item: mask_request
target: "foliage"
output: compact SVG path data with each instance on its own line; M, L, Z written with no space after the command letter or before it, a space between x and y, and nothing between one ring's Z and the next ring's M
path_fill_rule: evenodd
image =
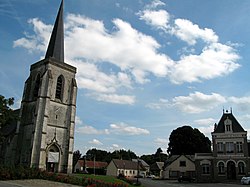
M79 150L75 151L73 153L73 168L72 168L74 172L74 170L75 166L78 160L81 158L81 154Z
M3 136L1 132L1 129L5 126L12 122L13 120L17 120L17 116L15 114L14 110L13 110L9 107L12 106L14 103L14 98L10 98L6 99L4 96L0 95L0 144L3 140Z
M112 155L112 159L117 159L130 160L138 158L136 154L133 152L129 150L128 151L124 150L118 150L120 151L115 150L117 151L112 152L111 157Z
M1 127L9 123L17 117L14 115L14 111L9 107L12 106L14 103L14 98L10 98L6 99L4 96L0 95L0 123Z
M165 162L163 161L167 160L168 156L167 154L164 154L161 148L158 148L155 154L147 155L142 155L140 158L146 162L147 164L151 165L155 163L156 162Z
M71 175L59 173L55 173L43 171L33 168L26 168L21 166L13 167L5 167L1 166L0 169L0 180L7 180L28 179L41 179L54 181L66 183L83 186L88 187L128 187L130 186L126 183L120 180L114 178L114 177L104 176L84 175ZM105 177L107 178L107 181L104 181Z
M167 152L171 155L179 155L181 154L192 155L196 153L204 153L211 152L211 142L208 137L207 137L197 129L189 126L182 126L172 131L171 135L170 133L168 148Z
M124 150L117 150L111 153L103 150L98 150L94 148L95 149L91 149L86 152L86 159L88 159L93 160L95 156L95 160L104 162L108 162L109 163L112 159L116 159L131 160L137 158L137 155L133 152L129 150L128 151Z

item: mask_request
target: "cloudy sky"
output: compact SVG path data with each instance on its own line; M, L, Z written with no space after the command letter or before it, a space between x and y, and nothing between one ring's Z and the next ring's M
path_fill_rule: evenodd
M233 113L238 120L246 130L250 129L250 46L250 0L237 1L233 0L161 0L65 0L64 6L65 32L65 62L77 67L77 82L78 86L77 111L75 134L75 150L79 149L84 154L89 148L94 148L112 151L119 149L130 149L139 155L155 153L158 147L166 150L170 133L179 126L188 125L199 129L210 138L214 123L218 122L223 112L223 108L228 111L232 107ZM0 93L6 97L14 97L16 101L15 108L19 107L25 81L29 75L30 65L44 58L53 24L61 1L37 0L0 0L0 81Z

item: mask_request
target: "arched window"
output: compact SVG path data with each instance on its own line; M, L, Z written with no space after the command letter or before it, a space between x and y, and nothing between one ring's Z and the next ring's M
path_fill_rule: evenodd
M38 74L36 78L36 80L33 94L34 98L37 98L38 96L40 85L40 74Z
M224 163L223 162L219 162L218 167L218 173L220 174L225 173Z
M62 75L60 75L57 80L56 91L55 98L62 100L63 94L63 92L64 80Z
M244 170L244 163L243 162L239 162L238 164L239 174L244 174L245 173Z

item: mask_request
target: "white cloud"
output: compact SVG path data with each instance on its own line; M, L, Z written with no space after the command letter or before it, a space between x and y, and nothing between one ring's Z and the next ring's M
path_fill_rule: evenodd
M175 26L172 31L172 34L176 35L177 37L186 42L190 45L194 45L198 39L200 39L207 43L217 43L218 41L218 37L214 32L212 29L204 28L206 29L201 29L197 24L193 24L191 21L184 19L176 19L175 22Z
M121 149L125 150L125 148L123 148L117 144L111 144L113 145L107 148L111 151L117 150L121 150Z
M160 138L156 138L154 141L156 144L161 145L167 146L169 141L168 139Z
M139 127L130 126L126 124L122 123L118 124L110 124L110 129L111 127L110 131L113 133L123 135L147 135L151 133L146 129L138 128Z
M83 122L82 121L79 116L76 116L75 119L75 124L78 125L82 125Z
M44 52L48 44L48 40L50 36L51 31L53 26L51 25L47 25L38 19L38 18L28 19L28 23L32 25L35 33L34 35L30 35L26 33L24 38L21 38L15 41L14 42L13 46L16 47L23 47L29 50L29 52L40 52L40 51Z
M149 9L154 9L160 6L165 6L165 3L159 0L153 0L150 4L146 5L146 7L144 8Z
M214 130L214 125L209 125L211 126L198 127L199 131L201 132L207 137L211 139L211 132L215 131Z
M170 16L167 11L163 10L156 10L158 11L152 10L145 10L143 11L138 13L138 16L139 14L141 20L145 20L147 24L157 28L158 29L166 29L170 18Z
M145 106L148 108L158 110L166 108L170 106L170 104L168 100L166 99L161 98L161 100L160 98L158 102L156 102L150 103Z
M250 96L242 97L237 97L231 96L233 97L229 97L228 100L228 101L233 103L240 111L245 111L243 112L250 111Z
M179 84L186 82L199 82L228 74L240 67L236 62L240 58L232 44L224 44L218 43L219 38L212 29L202 28L188 20L182 19L176 19L171 26L170 14L164 10L152 10L165 4L160 1L153 1L145 10L139 13L140 18L146 21L146 23L163 30L166 34L173 35L191 45L195 45L199 39L205 43L201 54L180 54L180 59L175 61L170 58L166 53L159 52L162 46L156 39L137 30L128 23L120 19L111 20L114 26L111 30L106 29L103 21L96 20L80 15L68 14L65 20L65 60L78 68L77 79L79 88L87 89L92 95L98 95L97 99L101 101L110 101L109 96L116 96L113 103L124 104L132 104L136 101L134 96L125 95L120 93L123 88L129 89L133 89L135 84L144 84L150 82L150 76L163 77L168 78L172 83ZM34 28L34 35L25 34L25 37L19 39L14 42L14 47L22 47L27 49L31 52L44 52L46 48L51 31L52 26L44 23L36 18L28 21ZM111 68L103 68L104 65L114 67L115 71Z
M97 94L89 94L87 95L99 101L107 102L109 103L122 104L126 104L133 105L135 102L135 96L127 95L108 94L99 94L95 93Z
M215 43L203 49L202 53L199 55L190 55L184 56L176 63L171 72L170 78L173 83L179 84L185 82L199 82L204 79L210 79L221 76L226 75L232 72L237 69L241 65L235 63L239 58L232 47L218 43Z
M146 129L138 128L139 127L130 126L126 124L121 122L122 123L116 124L110 124L110 128L108 129L96 129L95 127L86 125L82 127L77 127L76 130L77 133L91 135L108 135L112 134L129 135L147 135L151 133Z
M158 76L165 76L169 65L172 63L168 56L158 53L157 50L160 46L155 39L150 36L145 35L136 30L128 23L120 19L113 19L114 28L113 32L107 32L103 24L103 22L84 17L85 16L78 16L71 14L66 19L71 32L68 32L68 39L66 39L66 46L71 49L68 55L70 59L79 58L84 57L98 62L103 61L107 61L117 66L122 70L127 70L132 71L137 69L152 73ZM77 50L72 46L78 46Z
M202 125L202 126L207 125L212 125L217 122L217 120L212 118L208 118L206 119L199 119L194 121L195 124Z
M138 14L143 21L144 19L147 24L164 32L165 34L175 36L182 41L185 41L188 45L192 45L191 49L187 50L186 51L187 47L183 47L180 55L180 59L175 62L171 67L169 74L167 75L172 83L179 84L186 82L199 82L217 77L223 76L229 74L241 66L236 63L240 57L235 50L236 45L228 43L224 44L219 43L219 38L213 30L208 28L201 28L197 25L186 19L175 19L172 21L169 13L164 10L154 10L154 7L150 4L145 10L138 13ZM201 53L195 55L195 45L198 41L202 49Z
M91 140L93 141L89 141L90 144L99 145L103 145L103 143L96 139Z
M189 96L181 96L175 97L172 101L173 106L177 107L177 108L183 112L190 113L200 113L206 111L208 111L221 104L226 102L226 99L222 96L221 95L216 93L212 93L211 95L206 95L200 92L197 92L189 94Z
M76 132L83 134L87 134L91 135L98 134L96 135L104 134L108 134L110 133L108 129L100 130L97 129L92 126L90 126L84 125L86 126L76 128Z

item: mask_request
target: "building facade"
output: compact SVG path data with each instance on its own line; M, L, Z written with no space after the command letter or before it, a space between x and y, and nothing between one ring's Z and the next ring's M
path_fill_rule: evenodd
M64 172L71 173L72 169L74 138L76 104L77 86L75 78L76 68L64 62L63 6L63 0L62 1L60 7L51 36L47 51L44 59L30 66L30 74L25 83L22 101L20 111L20 120L17 124L15 131L15 136L11 139L12 153L9 157L5 154L4 163L7 164L19 164L30 167L34 167L54 172Z
M195 160L197 180L201 182L205 182L218 181L239 179L250 172L249 154L248 147L247 137L247 133L236 119L232 113L232 111L228 112L228 111L224 112L218 124L214 124L214 131L210 134L212 134L213 153L196 153Z
M194 155L171 155L166 161L163 168L163 176L161 176L165 179L177 179L181 176L187 176L191 178L195 177L195 164Z
M120 175L124 175L126 177L136 177L142 173L144 174L146 170L146 169L142 167L142 165L138 162L131 161L129 160L124 160L114 159L108 164L107 168L107 172L106 175L110 176L114 176L116 177Z

